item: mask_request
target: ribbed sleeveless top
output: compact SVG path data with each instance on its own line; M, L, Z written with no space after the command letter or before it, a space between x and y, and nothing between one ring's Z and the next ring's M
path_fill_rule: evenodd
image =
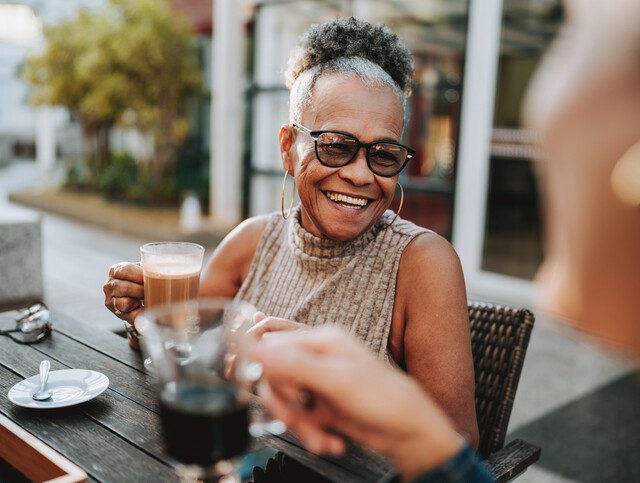
M283 219L280 213L271 214L257 246L248 274L236 297L252 304L266 315L289 319L312 326L331 324L339 325L364 342L368 348L383 359L387 359L387 346L394 306L398 267L403 250L415 236L429 231L399 217L388 227L396 214L388 209L371 228L353 240L343 242L315 237L300 225L300 207L296 206L288 220Z

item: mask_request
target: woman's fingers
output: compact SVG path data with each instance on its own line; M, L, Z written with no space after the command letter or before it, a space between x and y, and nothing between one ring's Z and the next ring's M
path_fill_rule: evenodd
M339 455L345 453L346 445L343 439L339 436L328 432L322 428L314 425L303 418L297 418L295 425L288 426L304 443L307 448L312 452L318 454L326 454Z
M403 462L419 460L425 447L439 438L446 442L447 458L460 447L461 441L448 419L413 380L398 371L392 370L346 334L332 329L319 329L315 331L274 334L256 346L253 356L263 365L263 378L270 384L269 406L275 415L284 419L291 430L298 434L312 452L338 452L344 449L344 442L334 431L390 457L401 467L408 467ZM294 393L302 389L313 394L313 404L299 404ZM417 448L419 452L406 452Z
M122 280L126 280L137 283L142 284L144 280L142 268L138 263L123 262L112 265L109 269L108 277Z
M132 323L138 312L134 313L143 306L144 290L142 268L137 264L123 262L111 266L109 270L109 276L103 286L103 291L105 295L104 305L117 316Z
M253 349L253 356L264 365L269 377L291 383L295 383L313 390L328 391L330 395L337 384L341 384L357 381L357 372L359 367L380 364L365 348L354 342L344 331L334 328L322 328L306 331L280 332L263 341ZM292 372L292 367L297 369Z
M105 306L118 317L131 323L133 323L133 321L143 307L142 301L136 298L122 297L113 297L106 302L105 301Z
M141 307L142 307L142 302L139 298L123 297L114 297L113 302L114 307L121 312L125 313L129 313Z
M134 322L138 315L144 311L144 307L140 307L140 308L134 310L126 314L124 314L120 317L124 320L135 326Z
M112 297L124 297L140 299L144 299L144 286L140 284L124 280L112 279L107 283L109 286L109 295Z
M295 346L302 350L320 354L335 355L333 356L344 355L353 360L355 358L370 357L368 351L358 342L342 329L336 326L324 326L320 328L315 328L311 330L308 326L301 324L296 324L307 330L291 331L279 333L277 338L270 340L269 343L277 344L282 348L290 346Z
M248 333L253 335L259 339L266 333L271 332L288 331L292 331L306 328L305 324L300 324L290 320L273 317L264 317L255 323L248 331ZM254 317L254 321L258 318L257 316L262 313L257 313Z

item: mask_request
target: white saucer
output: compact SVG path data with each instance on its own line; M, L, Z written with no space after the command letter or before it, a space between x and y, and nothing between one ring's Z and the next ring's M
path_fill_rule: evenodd
M31 396L39 389L40 383L39 375L32 376L18 383L11 388L8 394L9 400L19 406L30 408L48 409L66 407L82 403L94 398L106 390L109 385L109 379L103 374L95 371L80 369L64 369L50 372L47 384L46 390L53 392L52 397L44 401L35 401Z

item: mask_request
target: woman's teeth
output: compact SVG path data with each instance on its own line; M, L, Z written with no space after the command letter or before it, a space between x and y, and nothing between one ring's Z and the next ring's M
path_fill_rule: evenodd
M366 206L369 200L365 198L357 198L349 196L331 192L325 192L325 195L332 201L360 208Z

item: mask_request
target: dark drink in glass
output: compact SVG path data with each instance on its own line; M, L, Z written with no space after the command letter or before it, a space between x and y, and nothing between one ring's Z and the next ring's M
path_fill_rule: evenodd
M237 390L231 385L226 383L202 385L183 382L169 382L163 387L160 398L160 410L165 444L168 454L184 465L196 465L207 468L222 460L227 460L243 454L247 448L249 441L247 404L238 400Z
M147 309L136 319L146 357L152 358L160 403L160 416L166 452L174 461L176 473L183 482L200 480L222 482L239 482L238 462L247 449L250 440L248 411L249 395L237 369L246 367L243 356L251 346L247 334L256 308L241 301L221 298L189 301Z

